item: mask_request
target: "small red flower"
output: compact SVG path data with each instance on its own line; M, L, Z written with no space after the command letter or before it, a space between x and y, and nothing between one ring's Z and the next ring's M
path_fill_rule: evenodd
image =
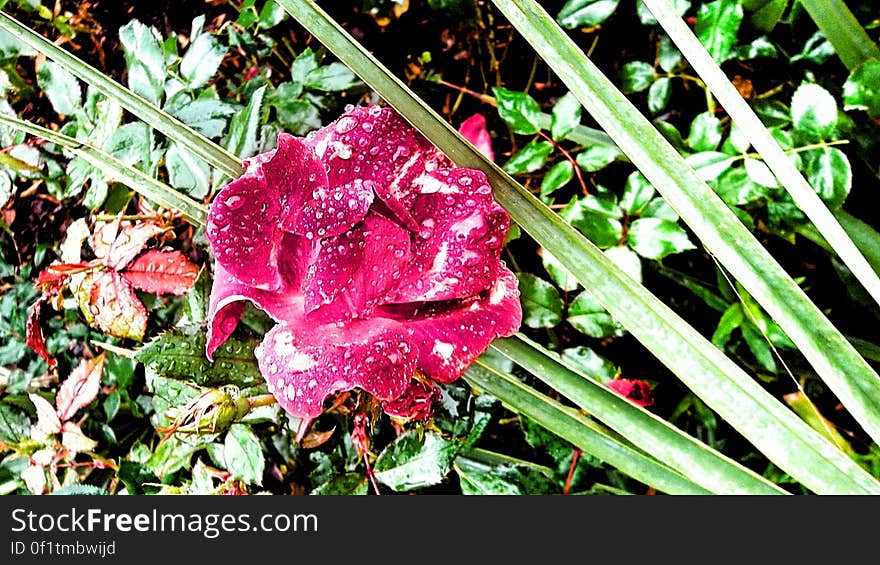
M654 401L653 393L651 385L647 382L643 380L616 378L607 383L608 387L639 406L646 407L653 405Z

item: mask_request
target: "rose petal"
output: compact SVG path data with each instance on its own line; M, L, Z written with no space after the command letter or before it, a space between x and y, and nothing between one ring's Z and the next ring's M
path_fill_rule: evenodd
M423 185L422 190L431 192L419 195L410 212L419 225L418 235L413 238L413 258L408 268L401 277L399 287L388 296L387 301L395 303L450 300L474 295L488 288L495 279L495 268L509 225L509 215L491 197L491 190L483 172L467 169L432 172L432 182Z
M637 405L644 407L648 407L654 404L653 390L650 384L643 380L620 378L615 378L607 383L608 387Z
M262 174L249 172L225 186L217 195L210 208L207 221L206 234L217 262L231 275L243 282L253 286L268 289L278 288L282 282L278 270L278 248L284 232L277 226L282 207L282 197L274 187L268 184Z
M411 344L409 334L401 324L386 318L364 321L356 320L343 325L334 324L320 325L309 324L295 325L282 323L270 330L255 351L261 372L280 406L295 417L314 418L321 414L324 400L331 394L359 387L382 401L392 400L404 393L414 372L418 353Z
M373 182L356 179L350 183L328 189L319 189L313 194L313 198L304 204L301 216L295 232L309 239L327 237L340 235L362 220L367 213L374 198Z
M233 276L245 283L264 289L277 289L282 283L278 266L279 247L284 237L284 231L296 232L306 203L316 194L325 194L328 186L325 172L311 149L299 139L287 134L278 134L276 150L249 160L245 173L225 186L213 201L209 212L206 233L216 260Z
M303 317L303 300L296 283L300 280L302 275L293 267L283 268L292 263L297 263L292 259L307 252L302 250L306 247L304 238L288 234L282 252L282 270L284 283L277 291L266 291L245 284L234 277L218 262L214 266L214 278L211 292L207 322L208 329L206 353L209 359L217 348L225 342L234 331L246 307L245 301L251 302L254 306L263 310L276 321L295 321Z
M310 144L327 168L328 179L331 186L342 186L360 179L374 183L375 192L402 222L412 224L407 211L416 195L412 186L414 180L428 171L451 165L451 161L392 109L373 105L365 107L351 107L337 120L306 137L306 143Z
M397 281L410 258L410 232L380 214L370 212L364 221L342 235L321 240L320 249L303 286L306 313L320 309L311 319L325 322L342 320L368 315L380 300Z
M494 154L490 135L486 128L486 119L482 114L476 113L464 120L460 125L458 131L473 145L490 160L494 160Z
M419 354L418 369L431 379L441 382L451 382L457 379L488 347L495 338L510 336L519 329L522 315L516 278L501 262L497 262L496 283L487 291L476 297L460 301L437 304L428 309L417 312L406 311L404 306L383 307L379 312L397 319L406 326L418 347Z

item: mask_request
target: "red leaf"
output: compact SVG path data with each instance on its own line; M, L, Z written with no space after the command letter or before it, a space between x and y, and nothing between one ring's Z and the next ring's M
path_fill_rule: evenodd
M190 289L199 273L199 267L188 260L181 251L168 251L148 250L140 256L121 273L135 288L153 294L171 294L180 295L184 294Z
M64 422L70 419L80 409L91 403L97 396L100 389L101 377L103 370L105 355L103 353L94 359L83 359L68 377L61 385L56 396L56 409L59 419Z
M119 273L109 270L89 272L81 283L77 296L81 308L86 316L86 320L111 336L142 340L145 332L148 315L146 310L131 287Z
M105 266L120 271L138 255L150 239L168 230L152 222L142 222L135 224L117 221L105 224L97 229L90 239L89 242L95 254Z
M29 312L26 324L26 344L48 363L50 369L54 369L56 365L55 359L51 357L46 349L45 341L42 328L39 321L41 309L43 305L48 299L50 295L43 295L29 308Z

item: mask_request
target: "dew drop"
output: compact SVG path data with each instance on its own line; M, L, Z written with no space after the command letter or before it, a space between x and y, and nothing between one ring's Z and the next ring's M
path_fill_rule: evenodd
M351 131L358 125L359 121L356 117L347 115L340 118L337 122L335 126L335 131L339 134L343 134Z
M240 208L244 203L244 198L239 195L231 195L225 200L225 204L228 209L233 210Z

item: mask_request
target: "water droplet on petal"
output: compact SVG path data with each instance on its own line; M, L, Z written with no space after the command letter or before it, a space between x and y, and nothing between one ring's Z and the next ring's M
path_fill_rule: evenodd
M240 208L244 203L244 198L240 195L231 195L224 202L227 208L234 210Z
M335 126L335 131L339 134L343 134L349 132L357 126L359 122L358 118L348 115L347 115L340 118L337 122Z

